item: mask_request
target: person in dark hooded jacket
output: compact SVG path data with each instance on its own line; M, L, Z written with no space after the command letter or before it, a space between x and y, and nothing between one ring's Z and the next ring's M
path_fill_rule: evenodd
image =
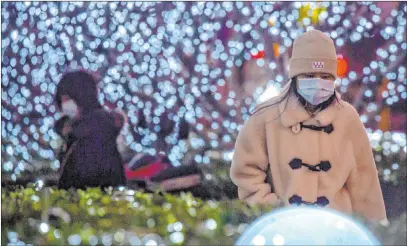
M64 116L55 124L56 132L66 140L65 148L61 151L60 158L61 166L58 187L62 189L74 188L83 189L87 187L104 187L125 185L126 181L122 159L118 150L116 140L125 122L125 116L121 113L114 111L110 112L104 109L98 100L97 82L91 74L85 71L75 71L64 74L58 85L55 98L57 106Z

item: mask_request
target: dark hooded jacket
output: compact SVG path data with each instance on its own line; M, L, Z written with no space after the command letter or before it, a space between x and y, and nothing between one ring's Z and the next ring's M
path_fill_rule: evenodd
M126 183L123 164L120 154L117 148L116 139L123 125L123 117L119 113L113 112L109 112L101 108L94 108L77 120L71 123L72 130L67 138L67 150L62 152L60 157L61 167L61 172L58 187L62 189L74 188L83 189L87 187L102 187L125 185Z

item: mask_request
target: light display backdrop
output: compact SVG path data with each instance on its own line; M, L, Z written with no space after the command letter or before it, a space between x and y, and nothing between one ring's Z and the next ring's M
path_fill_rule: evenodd
M287 81L287 65L293 40L308 29L316 27L334 39L341 65L338 71L342 77L337 81L338 88L345 96L351 93L351 87L358 87L362 93L351 98L361 114L362 121L369 127L375 128L383 115L379 113L386 109L402 113L407 96L406 85L406 3L354 2L320 2L316 3L296 2L166 2L162 3L140 2L71 2L2 2L2 100L2 172L13 173L14 180L21 172L35 169L37 162L47 160L52 169L57 170L59 166L56 156L60 139L53 129L54 121L60 117L53 99L61 73L71 69L82 68L92 71L100 81L100 101L111 108L120 107L128 114L129 126L122 131L123 141L132 151L154 154L164 150L175 165L186 162L209 163L211 150L216 150L218 157L230 160L238 130L267 87L274 93ZM369 129L373 147L385 156L406 152L405 132L393 133ZM381 173L388 176L404 167L406 163L390 163L391 166L383 167ZM186 122L190 125L189 140L179 140L179 134ZM159 130L169 124L174 121L175 125L165 138L158 135ZM145 119L141 128L141 117Z

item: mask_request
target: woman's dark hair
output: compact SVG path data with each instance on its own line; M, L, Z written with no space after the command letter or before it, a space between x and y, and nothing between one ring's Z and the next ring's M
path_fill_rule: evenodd
M83 70L77 70L79 71L68 72L63 75L57 87L55 98L56 103L59 109L61 109L62 100L62 96L66 95L73 99L77 103L79 108L85 113L89 112L91 109L98 108L102 107L98 100L98 96L97 83L94 77L90 73Z
M307 102L298 92L297 87L297 77L295 77L291 79L290 86L285 94L279 98L279 99L274 102L270 104L268 104L253 111L250 115L252 115L261 110L270 107L275 106L282 102L287 98L293 93L298 99L301 105L307 110L306 108ZM322 110L328 107L335 100L339 103L341 102L340 101L337 96L337 92L335 88L334 94L327 100L316 107L315 110ZM284 109L279 115L280 117L286 108L287 104L285 104L285 108ZM311 113L313 112L308 112Z

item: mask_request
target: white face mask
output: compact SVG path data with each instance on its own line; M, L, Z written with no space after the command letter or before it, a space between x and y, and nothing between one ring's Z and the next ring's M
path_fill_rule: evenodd
M335 88L334 81L321 79L322 78L308 78L306 79L298 79L298 93L308 102L313 105L318 105L323 102L327 100L334 94Z
M64 114L70 117L71 118L75 118L78 114L78 107L74 100L70 99L70 100L63 102L62 105L61 104L63 114Z

